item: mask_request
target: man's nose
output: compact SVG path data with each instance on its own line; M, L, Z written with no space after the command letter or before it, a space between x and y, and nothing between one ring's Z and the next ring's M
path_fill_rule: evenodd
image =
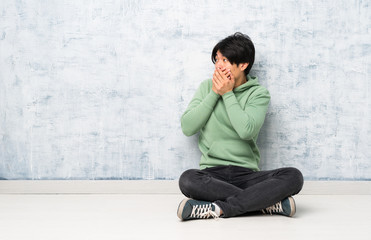
M223 68L223 66L224 66L222 62L217 62L216 64L216 68Z

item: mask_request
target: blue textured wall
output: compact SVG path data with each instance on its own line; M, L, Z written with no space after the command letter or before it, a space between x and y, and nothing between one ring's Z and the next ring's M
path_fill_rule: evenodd
M201 81L212 76L213 68L209 55L216 42L238 30L247 33L255 42L257 53L252 73L260 78L260 82L270 90L272 99L267 118L259 139L262 155L261 168L268 169L294 165L303 171L306 179L371 179L371 103L370 96L371 16L370 1L322 1L300 0L266 1L172 1L58 1L13 1L1 0L0 5L0 178L15 179L176 179L186 168L197 167L200 156L196 143L197 135L189 138L182 135L179 119Z

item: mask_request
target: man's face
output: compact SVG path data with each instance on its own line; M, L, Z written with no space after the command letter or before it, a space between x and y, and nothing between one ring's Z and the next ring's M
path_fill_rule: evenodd
M233 75L235 79L239 79L244 73L245 72L241 71L240 65L235 64L231 64L227 58L221 54L219 50L218 50L215 57L215 68L218 69L224 69L222 68L230 69L232 74Z

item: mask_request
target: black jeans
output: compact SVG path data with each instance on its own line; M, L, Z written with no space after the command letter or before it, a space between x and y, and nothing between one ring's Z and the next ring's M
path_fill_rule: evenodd
M303 185L303 177L300 171L295 168L283 168L267 171L253 171L247 168L228 165L230 166L222 166L207 168L203 170L191 169L184 172L179 179L179 185L180 189L185 196L195 199L213 202L219 206L223 211L223 217L231 217L240 215L251 212L255 212L270 206L280 201L289 196L299 193Z

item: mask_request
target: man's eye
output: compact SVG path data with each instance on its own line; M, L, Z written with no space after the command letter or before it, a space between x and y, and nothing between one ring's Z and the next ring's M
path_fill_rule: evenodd
M225 62L229 61L227 59L223 59L224 63Z

